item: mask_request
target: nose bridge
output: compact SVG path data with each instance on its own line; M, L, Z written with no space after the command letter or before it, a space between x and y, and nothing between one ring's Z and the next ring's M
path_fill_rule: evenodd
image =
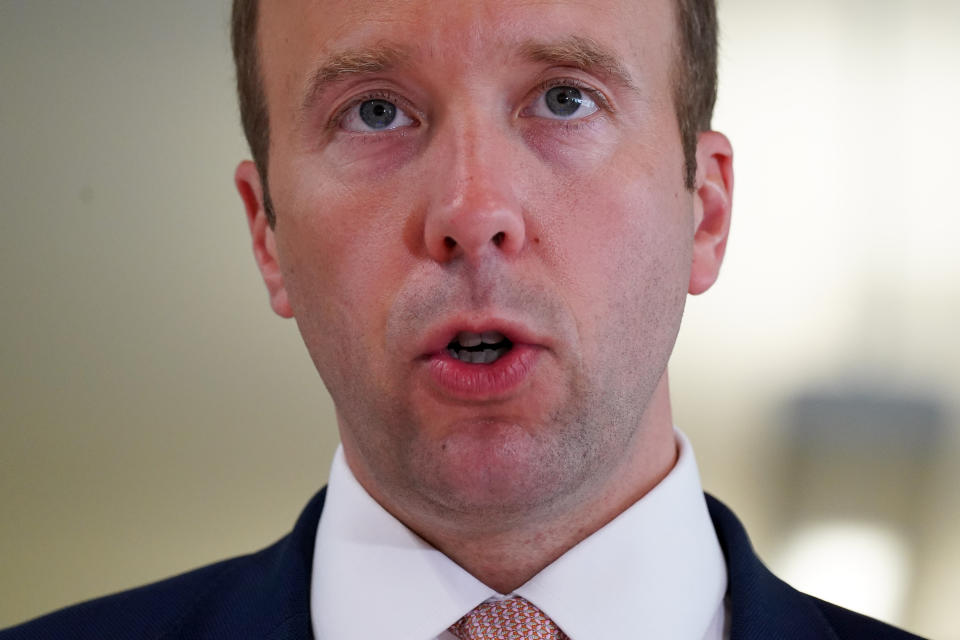
M435 191L425 222L425 240L428 252L435 260L446 262L459 256L474 258L491 251L509 254L518 252L525 242L523 213L517 200L508 160L509 140L501 125L482 108L474 106L453 110L438 129L436 143L438 153L432 160L439 168L437 181L430 187Z

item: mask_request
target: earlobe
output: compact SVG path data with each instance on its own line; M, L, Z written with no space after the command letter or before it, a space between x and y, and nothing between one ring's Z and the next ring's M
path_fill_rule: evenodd
M276 243L274 231L269 225L265 209L261 178L255 164L251 161L242 161L235 171L235 184L244 204L252 241L254 256L267 288L271 306L278 315L285 318L293 318L293 312L291 308L277 257Z
M733 186L733 152L729 140L720 132L708 131L700 133L697 148L697 172L694 197L695 207L693 258L688 290L690 294L700 294L710 288L717 278L724 255L730 226Z

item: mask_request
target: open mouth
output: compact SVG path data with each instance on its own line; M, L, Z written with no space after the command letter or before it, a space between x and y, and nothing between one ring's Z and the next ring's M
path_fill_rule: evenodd
M496 361L508 352L513 347L513 343L498 331L488 331L481 333L462 331L447 346L447 350L450 356L462 362L474 364L490 364Z

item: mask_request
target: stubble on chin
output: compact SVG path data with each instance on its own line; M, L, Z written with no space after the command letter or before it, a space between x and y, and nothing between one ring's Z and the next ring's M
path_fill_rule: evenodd
M603 343L588 346L605 350L586 359L572 313L559 298L541 287L520 284L493 270L472 272L470 283L449 278L442 287L419 287L416 292L398 296L387 318L387 341L407 335L421 335L424 329L454 311L495 309L529 321L537 329L547 328L557 334L563 351L543 354L549 375L540 388L508 410L482 406L474 416L460 408L451 422L418 406L414 391L405 386L402 362L381 381L376 380L369 363L353 362L359 376L345 384L336 398L343 440L358 479L383 506L408 525L430 522L422 528L437 526L454 527L464 531L492 533L516 528L535 520L560 516L604 491L634 445L645 407L660 375L649 370L638 376L637 363L619 351L632 334L631 327L613 327Z

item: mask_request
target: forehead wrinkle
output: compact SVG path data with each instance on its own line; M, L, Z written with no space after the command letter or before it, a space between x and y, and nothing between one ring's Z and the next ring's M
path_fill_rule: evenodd
M309 76L301 105L301 112L306 111L319 97L327 89L333 84L343 81L351 77L374 74L391 70L406 60L409 56L408 49L385 41L369 47L345 49L328 55Z
M532 61L578 68L588 72L593 71L612 78L634 91L639 91L627 69L617 56L594 40L583 36L572 35L553 41L526 40L519 47L522 55Z

